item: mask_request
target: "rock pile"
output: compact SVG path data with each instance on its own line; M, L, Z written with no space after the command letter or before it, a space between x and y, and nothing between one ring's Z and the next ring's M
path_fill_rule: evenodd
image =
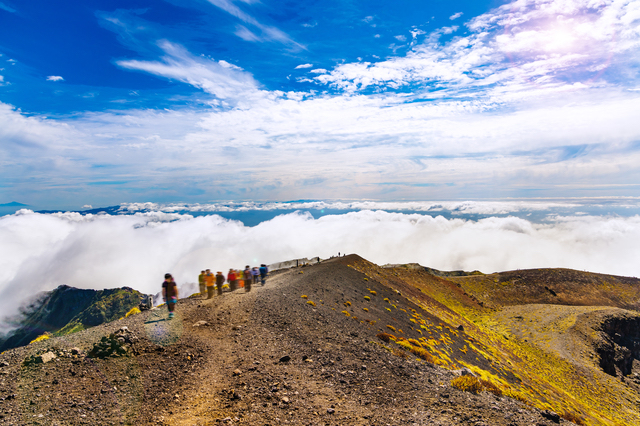
M135 353L132 347L132 345L139 340L136 335L126 327L122 327L117 331L107 336L103 336L99 342L95 344L92 350L86 355L91 358L100 358L102 359L110 357L124 356L131 352Z

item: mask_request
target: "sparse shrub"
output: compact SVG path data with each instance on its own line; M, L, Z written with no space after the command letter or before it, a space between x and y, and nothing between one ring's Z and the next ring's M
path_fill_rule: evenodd
M379 339L387 343L389 343L391 339L395 340L395 336L392 335L392 334L381 332L376 335Z
M389 299L388 298L384 298L383 301L390 303Z
M368 281L368 278L366 277L365 276L364 281Z
M377 292L373 290L370 290L370 294L375 295L373 296L377 295Z
M368 308L363 308L362 307L363 311L368 312L369 311Z
M503 391L504 396L517 400L526 404L530 404L528 400L524 395L514 389L508 388Z
M402 347L404 349L408 351L410 351L414 348L413 347L407 340L398 338L395 343Z
M392 349L392 354L399 357L404 358L406 358L405 359L409 357L407 353L403 351L398 349Z
M370 297L368 296L364 296L364 300L365 299L368 301L370 301Z
M344 306L347 307L351 306L351 302L350 301L346 301L345 303L344 301Z
M396 331L395 327L391 325L387 325L386 327L390 329L395 332L396 332Z
M422 348L422 346L421 344L418 340L414 339L410 339L412 338L408 339L409 343L410 343L415 346Z
M586 425L585 420L583 417L577 414L573 413L563 412L565 413L559 413L560 417L564 419L565 420L572 422L580 426L582 426Z
M412 347L411 352L415 355L424 360L431 363L435 363L435 360L431 354L426 350L420 347Z
M357 320L358 320L357 316L352 316L352 319Z
M387 311L391 312L391 309L390 308L386 308Z
M306 302L306 303L315 307L316 305L313 301L309 300Z
M306 295L302 295L301 298L303 298L307 299L309 297Z
M489 380L488 380L481 379L479 380L484 390L493 394L497 396L502 396L503 394L502 390Z
M343 310L342 313L346 315L348 317L350 316L349 312L345 310Z
M475 394L479 393L482 389L482 385L479 380L479 379L473 376L468 375L466 376L462 376L454 378L451 382L451 385L456 388L463 391L470 392Z

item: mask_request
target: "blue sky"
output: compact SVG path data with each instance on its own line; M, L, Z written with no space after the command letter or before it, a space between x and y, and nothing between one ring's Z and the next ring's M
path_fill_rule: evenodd
M16 201L41 208L75 208L131 202L206 202L220 200L358 199L405 200L640 196L640 124L640 2L627 0L409 1L320 1L188 0L68 1L64 2L0 0L0 204Z

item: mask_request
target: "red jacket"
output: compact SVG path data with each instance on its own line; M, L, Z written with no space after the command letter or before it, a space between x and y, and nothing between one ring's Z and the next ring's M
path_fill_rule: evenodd
M228 275L227 279L228 281L232 281L236 280L236 276L235 272L230 272Z

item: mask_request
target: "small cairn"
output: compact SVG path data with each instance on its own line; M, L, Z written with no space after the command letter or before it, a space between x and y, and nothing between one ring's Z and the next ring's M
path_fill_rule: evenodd
M136 335L125 326L108 336L103 336L99 342L95 344L92 350L86 355L90 358L102 358L124 356L132 352L132 346L138 339Z

